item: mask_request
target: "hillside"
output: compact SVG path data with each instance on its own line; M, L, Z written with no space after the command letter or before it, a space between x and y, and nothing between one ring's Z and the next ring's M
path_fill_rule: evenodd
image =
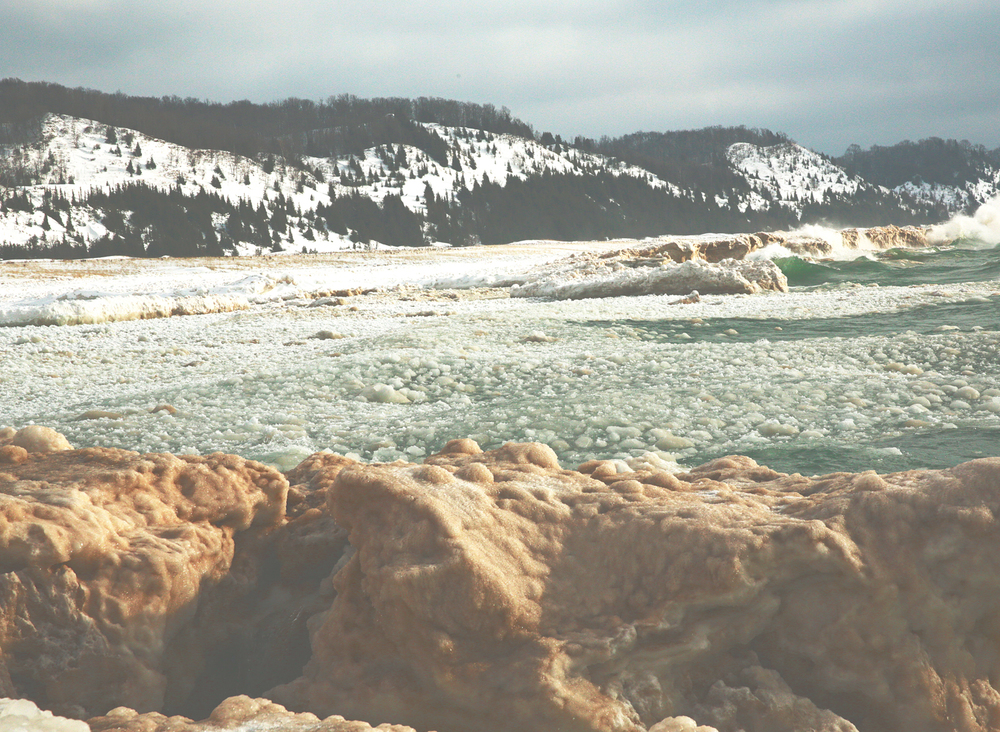
M344 95L319 103L297 100L268 105L237 102L225 105L190 100L137 98L7 79L0 83L0 257L180 256L327 251L378 246L498 244L527 239L587 239L783 229L819 222L842 226L934 223L993 195L1000 184L1000 169L984 151L970 168L976 181L959 181L965 194L929 195L925 187L945 184L920 178L899 183L880 170L880 156L854 151L850 166L797 145L785 135L739 127L668 133L641 133L616 139L565 141L546 132L540 135L505 109L437 99L358 99Z
M945 140L933 137L916 142L905 141L892 146L874 146L865 151L856 145L852 146L835 162L849 172L922 202L940 203L951 210L969 212L995 195L1000 185L1000 149L990 151L981 145L974 145L967 141Z

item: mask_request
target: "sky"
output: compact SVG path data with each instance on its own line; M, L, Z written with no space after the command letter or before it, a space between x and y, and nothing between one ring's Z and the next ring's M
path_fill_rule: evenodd
M537 129L571 138L735 125L779 130L812 149L839 156L852 142L867 147L937 136L1000 148L1000 1L986 0L720 0L705 2L662 0L364 0L0 0L0 76L145 96L181 96L224 102L245 99L261 103L295 97L319 100L346 92L358 96L440 97L504 106Z

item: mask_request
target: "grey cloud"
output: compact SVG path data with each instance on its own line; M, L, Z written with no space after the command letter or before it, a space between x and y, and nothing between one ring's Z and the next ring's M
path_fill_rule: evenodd
M40 0L16 8L0 5L0 25L12 29L0 57L3 74L130 93L266 101L292 96L318 99L344 92L365 96L443 96L507 106L537 127L572 137L741 123L781 130L820 150L839 154L850 142L887 144L921 136L963 137L995 147L1000 144L1000 99L993 76L1000 63L993 31L1000 26L1000 9L992 2L945 3L941 0L719 0L708 10L692 2L558 1L469 2L376 0L366 3L317 1L179 2L163 6L123 0L83 2Z

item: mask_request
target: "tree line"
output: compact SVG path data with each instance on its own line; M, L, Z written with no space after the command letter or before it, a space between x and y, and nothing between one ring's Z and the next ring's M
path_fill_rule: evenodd
M990 151L982 145L975 145L966 140L961 141L931 137L915 142L907 140L892 146L873 146L866 150L855 144L848 147L843 156L834 159L835 163L843 168L851 175L857 175L873 183L892 188L908 182L954 185L959 185L982 178L990 179L1000 166L1000 148Z
M244 100L224 104L177 96L143 97L66 86L7 78L0 81L0 143L25 142L33 124L46 113L64 114L130 129L189 148L223 150L255 159L265 155L281 155L291 160L302 155L325 156L359 154L376 144L403 143L419 147L436 159L442 154L437 139L417 122L470 127L486 131L530 137L535 133L530 125L514 117L508 108L428 97L362 99L345 93L319 101L291 98L265 105Z

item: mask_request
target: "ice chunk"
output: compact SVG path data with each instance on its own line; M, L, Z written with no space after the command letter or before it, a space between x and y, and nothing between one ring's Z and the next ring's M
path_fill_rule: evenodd
M407 404L412 401L404 394L396 390L391 386L387 384L377 384L367 387L362 392L362 396L366 399L371 402L399 404Z
M56 716L49 711L41 710L32 702L26 699L12 699L0 698L0 732L90 732L90 728L85 722Z

